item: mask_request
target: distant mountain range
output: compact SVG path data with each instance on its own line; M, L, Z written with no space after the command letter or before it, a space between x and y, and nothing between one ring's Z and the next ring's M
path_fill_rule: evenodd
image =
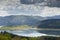
M50 19L42 21L41 21L39 25L38 24L38 28L51 28L60 29L60 19Z
M38 16L31 16L19 15L12 15L10 16L0 17L0 26L15 26L22 25L26 25L35 26L36 23L41 21L42 20L46 19L45 18Z
M36 16L32 16L22 15L12 15L10 16L0 17L0 26L15 26L26 25L35 27L36 26L39 28L60 28L60 16L47 17Z
M60 19L60 15L55 15L57 16L47 17L49 19Z
M40 22L39 23L37 26L39 27L37 28L56 28L60 29L60 15L55 15L57 16L47 17L47 19Z

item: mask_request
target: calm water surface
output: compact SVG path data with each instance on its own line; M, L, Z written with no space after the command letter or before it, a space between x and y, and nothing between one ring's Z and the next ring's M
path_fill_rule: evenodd
M39 36L47 34L48 35L60 35L60 30L34 30L28 29L30 30L0 30L0 33L2 31L6 31L13 34L23 35L27 36L27 35L31 36L35 34L35 36L39 35L37 36L41 35Z

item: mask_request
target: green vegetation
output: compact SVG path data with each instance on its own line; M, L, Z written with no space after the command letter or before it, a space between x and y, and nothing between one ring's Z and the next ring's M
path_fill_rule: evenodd
M11 40L11 38L10 34L6 33L2 33L1 35L0 33L0 40Z
M30 29L33 27L31 26L26 25L22 25L20 26L5 26L0 28L0 30L19 30Z
M56 37L48 36L36 37L25 37L14 35L11 34L6 32L3 33L2 31L0 34L0 40L60 40L60 37Z

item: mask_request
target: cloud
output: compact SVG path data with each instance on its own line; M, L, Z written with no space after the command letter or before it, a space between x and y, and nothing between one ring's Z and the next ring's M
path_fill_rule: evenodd
M52 7L45 7L42 11L40 15L41 16L45 17L50 16L60 15L60 8Z
M52 7L60 7L60 0L47 0L47 6Z
M58 8L59 7L60 1L57 1L57 0L48 0L48 1L47 0L39 0L39 1L42 1L39 4L34 4L32 5L30 4L30 5L26 5L26 4L20 4L21 1L20 0L0 0L0 16L8 16L8 15L33 15L33 16L43 16L43 17L46 17L46 16L54 16L54 15L60 15L60 8ZM34 1L37 1L37 0ZM47 1L47 2L46 1ZM46 4L47 3L47 4ZM47 5L47 6L46 6ZM44 6L45 6L45 7Z
M30 15L35 16L41 16L45 17L50 16L60 15L60 8L52 7L46 7L48 6L45 7L42 9L38 11L28 11L30 10L26 11L19 11L21 12L17 11L17 13L15 9L15 11L1 11L0 9L0 16L4 16L15 15L27 15L32 16Z
M7 16L11 15L6 12L8 11L0 11L0 16L4 16L2 17Z
M45 0L20 0L21 4L31 4L40 3L44 1Z

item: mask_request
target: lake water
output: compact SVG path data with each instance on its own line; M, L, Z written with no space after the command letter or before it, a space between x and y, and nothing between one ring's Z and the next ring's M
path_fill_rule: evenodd
M12 34L20 36L33 37L44 36L49 35L56 36L60 36L60 30L33 30L29 29L31 30L0 30L1 31L6 31Z

